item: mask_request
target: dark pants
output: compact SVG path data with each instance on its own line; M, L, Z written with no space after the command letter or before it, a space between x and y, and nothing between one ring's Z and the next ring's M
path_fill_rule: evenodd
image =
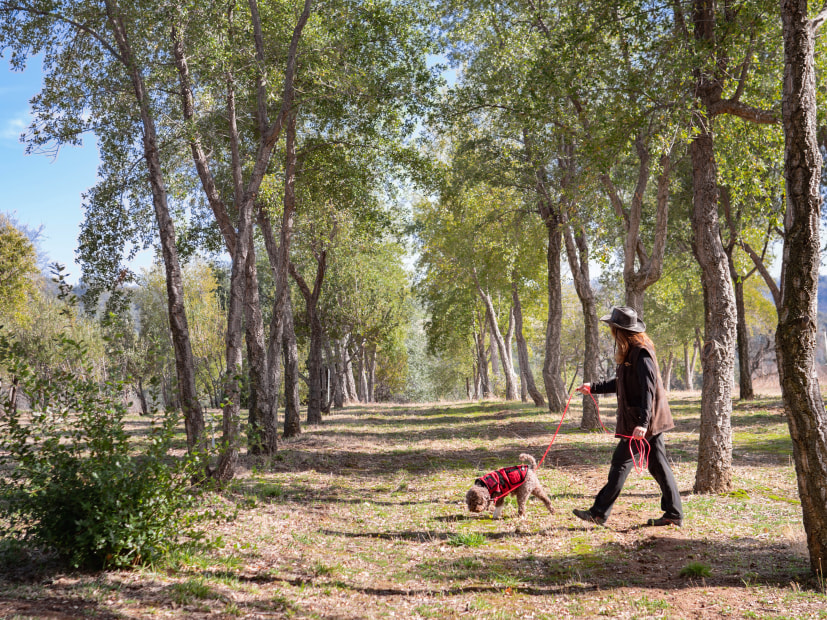
M649 439L650 451L648 457L648 469L662 491L661 506L665 517L676 519L682 519L682 502L673 473L667 460L663 432ZM620 492L628 475L633 467L633 461L630 451L630 441L626 439L621 439L613 454L607 483L598 494L590 511L592 515L604 519L609 517L612 507ZM637 458L639 442L633 442L633 451Z

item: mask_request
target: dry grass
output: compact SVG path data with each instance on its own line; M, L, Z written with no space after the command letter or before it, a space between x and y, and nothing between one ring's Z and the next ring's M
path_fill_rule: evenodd
M209 617L296 618L570 618L810 618L827 617L824 583L809 575L788 432L777 395L734 406L734 491L726 496L693 496L699 408L697 395L671 395L678 425L666 442L684 498L686 521L683 528L643 528L646 518L659 515L659 492L650 475L631 474L606 529L582 523L571 515L572 508L587 508L605 479L614 440L600 434L579 432L576 405L539 473L556 507L552 517L536 499L529 502L526 520L518 522L514 502L507 505L504 521L466 513L463 494L478 474L516 462L520 451L541 457L560 418L529 406L497 402L361 407L330 415L320 428L306 428L298 439L283 442L278 457L269 461L249 459L231 487L209 499L234 519L210 525L209 534L223 538L223 546L213 551L180 555L163 567L92 575L58 574L0 582L0 617L9 618L205 618ZM614 401L604 400L601 407L611 416Z

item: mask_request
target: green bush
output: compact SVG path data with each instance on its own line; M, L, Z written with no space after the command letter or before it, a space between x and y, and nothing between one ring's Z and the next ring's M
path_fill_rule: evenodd
M135 454L124 426L123 384L95 381L91 368L79 374L61 368L77 368L76 364L58 364L46 369L34 369L26 360L22 346L0 332L0 370L7 379L13 379L30 401L30 410L19 412L6 393L0 414L0 464L3 480L0 502L3 536L27 541L56 552L73 567L96 569L108 566L120 567L154 561L182 540L184 516L194 497L189 488L196 463L191 459L173 459L169 454L176 418L168 414L153 422L144 454ZM84 361L87 355L81 344L65 338L58 345L65 360Z

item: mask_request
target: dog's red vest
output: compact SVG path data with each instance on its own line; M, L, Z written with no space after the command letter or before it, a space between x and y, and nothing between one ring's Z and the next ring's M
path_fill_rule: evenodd
M486 487L492 500L494 500L506 495L519 486L524 482L529 467L525 465L513 466L490 472L479 478L475 482Z

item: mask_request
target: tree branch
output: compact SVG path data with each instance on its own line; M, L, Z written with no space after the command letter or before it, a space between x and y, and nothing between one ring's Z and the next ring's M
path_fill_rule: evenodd
M741 240L741 246L750 257L762 276L770 291L773 297L776 307L780 307L781 301L781 295L778 286L766 267L763 258L758 256L756 252L753 250L748 242Z
M814 32L818 30L825 21L827 21L827 1L822 6L820 11L810 22Z
M754 29L750 36L750 39L741 70L737 87L735 93L731 99L731 101L739 101L745 87L746 80L754 48L755 33Z
M257 121L260 134L265 131L269 124L267 112L267 101L266 82L264 75L265 60L263 38L260 16L258 9L258 5L256 0L249 0L249 4L253 26L257 65L256 69L257 73L256 77L257 89Z
M779 116L774 112L753 107L736 100L734 98L719 100L711 104L708 109L710 116L722 114L730 114L758 124L777 124L780 120Z
M288 51L281 110L273 123L267 130L264 136L264 147L269 150L273 148L280 134L283 124L292 105L295 93L295 76L297 60L297 50L301 33L309 18L312 0L305 0L303 11L295 27Z
M234 255L237 235L210 169L207 156L203 149L202 143L194 121L194 104L189 69L184 50L184 41L177 28L173 26L171 34L173 41L173 54L179 75L180 91L183 117L189 126L190 135L189 140L193 160L207 198L230 254Z
M21 12L39 16L52 18L65 23L88 34L98 41L106 51L107 51L123 65L128 65L126 58L119 53L117 49L95 30L64 15L47 11L37 10L28 6L6 3L0 4L0 13L6 13Z

